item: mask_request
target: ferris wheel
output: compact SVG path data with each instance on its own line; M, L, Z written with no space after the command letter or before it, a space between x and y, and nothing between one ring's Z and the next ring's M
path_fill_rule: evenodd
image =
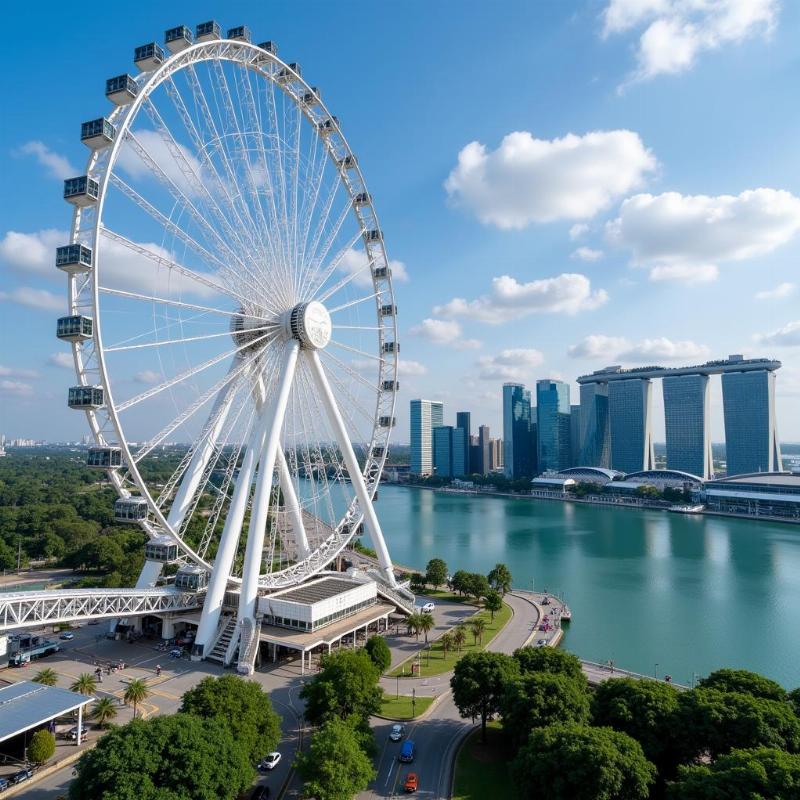
M89 465L107 470L119 494L114 517L139 524L149 533L151 562L177 559L184 586L207 589L219 601L229 584L239 584L244 611L251 614L258 592L298 584L328 566L366 521L386 584L396 586L391 561L372 505L393 427L399 349L391 268L373 201L337 118L329 113L318 90L304 81L299 64L281 61L274 43L253 44L247 27L232 28L224 37L215 21L190 30L183 25L165 32L165 48L154 42L135 48L136 75L122 74L105 81L110 112L81 126L81 138L91 151L85 174L65 181L64 198L75 206L70 242L57 249L57 264L68 276L69 315L58 320L58 337L71 342L78 382L69 392L69 406L85 411L96 445L89 452Z

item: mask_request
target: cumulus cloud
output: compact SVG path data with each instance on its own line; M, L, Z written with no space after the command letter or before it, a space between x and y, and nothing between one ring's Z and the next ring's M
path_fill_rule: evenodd
M11 302L20 305L38 310L53 311L61 311L66 309L66 301L65 296L55 294L46 290L37 289L29 287L19 287L8 292L0 291L0 301Z
M475 339L464 339L461 326L456 320L440 320L428 318L423 320L420 324L413 327L409 331L412 336L418 336L436 344L449 345L459 350L480 348L481 342Z
M603 37L637 30L641 31L636 52L637 66L630 78L632 81L645 80L661 74L676 74L691 69L702 52L717 50L728 44L735 44L756 36L768 36L776 25L780 0L609 0L603 14Z
M493 356L484 356L478 359L477 363L480 379L487 380L520 381L530 377L531 370L544 362L544 355L536 349L514 348L504 350Z
M586 234L589 230L589 225L585 223L575 223L570 227L569 232L569 237L571 240L575 240L581 237Z
M53 151L42 142L34 139L25 143L16 150L17 155L34 157L40 165L44 167L50 176L62 180L78 175L78 171L67 158Z
M349 248L343 255L338 265L338 269L347 274L355 274L352 284L365 288L372 286L372 277L370 273L368 257L364 250ZM408 282L409 278L406 266L403 262L390 259L389 264L393 281L403 283Z
M150 385L158 383L162 378L161 374L149 369L135 373L134 380L139 383Z
M26 378L29 379L38 377L38 372L32 369L11 367L0 365L0 377Z
M74 360L72 354L69 352L58 352L50 355L47 362L49 365L61 368L74 369Z
M399 375L404 377L419 376L427 374L428 368L420 362L406 359L401 359L398 363L398 371Z
M571 255L572 258L578 259L587 262L593 262L603 258L604 254L601 250L583 246L576 249Z
M21 397L27 397L33 395L33 386L25 382L13 380L0 380L0 393L7 395Z
M755 337L758 342L769 345L793 347L800 345L800 320L796 320L788 323L782 327L770 333L758 335Z
M709 348L689 340L681 341L673 341L666 337L648 338L633 342L624 337L618 337L595 334L584 337L579 343L568 347L568 355L573 358L603 360L607 363L616 362L642 362L651 363L655 360L663 361L678 360L695 361L709 358Z
M630 250L634 266L649 267L651 279L693 282L714 280L718 273L718 264L728 261L739 261L769 253L790 240L800 229L800 200L788 191L764 188L743 191L740 195L692 196L669 192L658 195L638 194L624 201L617 218L607 223L606 232L609 242Z
M34 233L26 233L14 231L8 231L0 242L0 259L5 264L15 270L22 272L30 272L49 277L60 276L55 267L55 251L57 247L68 242L69 233L55 229L44 229Z
M581 220L590 218L607 207L617 198L640 186L647 173L656 169L657 161L635 132L627 130L592 131L584 135L569 134L552 140L537 139L528 131L518 131L506 135L496 150L488 150L484 144L474 141L466 145L458 154L458 163L444 183L451 202L470 211L482 222L503 229L520 229L532 224L564 219Z
M564 273L559 276L522 283L507 275L493 278L490 294L481 296L471 302L461 298L455 298L444 305L434 307L434 314L447 318L466 317L493 324L498 324L520 318L533 313L562 313L574 314L580 311L594 309L605 303L608 298L606 290L592 290L590 280L582 274Z
M759 291L755 295L756 300L766 300L783 299L792 295L796 290L796 284L789 282L784 282L771 289Z
M184 194L190 195L195 191L192 182L186 178L180 161L176 159L158 132L147 129L138 129L132 134L160 169ZM131 142L126 139L120 147L116 164L131 177L139 180L147 178L157 179L150 167L142 160ZM186 164L190 167L192 172L202 180L211 181L213 173L205 176L201 164L188 148L178 142L178 147Z

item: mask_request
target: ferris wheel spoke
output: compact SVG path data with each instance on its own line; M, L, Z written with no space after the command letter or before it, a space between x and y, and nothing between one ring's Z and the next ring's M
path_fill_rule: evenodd
M318 220L314 236L305 256L305 273L303 283L304 288L313 285L320 286L321 282L318 277L321 269L324 256L332 245L347 216L351 213L351 206L346 203L340 211L332 229L327 228L334 202L339 191L339 183L335 182L330 193L322 214ZM358 232L352 239L350 244L351 248L362 234L361 226L359 221ZM327 231L327 236L323 245L321 243Z
M347 416L347 420L350 424L351 431L363 434L359 425L355 424L355 419L352 412L355 410L364 418L370 426L374 423L374 413L367 411L356 397L352 393L344 382L336 373L333 369L329 369L328 374L335 385L347 402L342 407L346 410L342 413Z
M129 345L110 346L105 348L106 353L145 349L156 347L185 344L191 342L202 341L224 337L231 338L230 330L217 333L184 337L176 339L156 341ZM278 326L278 323L273 323L268 325L260 327L248 328L248 333L262 332L266 331L273 330Z
M375 383L369 381L361 374L356 370L347 365L347 364L339 359L328 350L321 351L326 359L330 359L334 364L347 373L350 379L359 382L372 392L375 392Z
M151 303L153 303L205 313L209 313L221 315L229 317L241 317L241 310L232 311L206 306L184 302L153 295L149 295L102 286L98 286L98 291L105 294ZM267 318L248 315L255 319L262 321L267 322Z
M311 158L307 164L305 176L307 181L307 188L304 199L304 205L301 211L301 216L304 221L299 238L301 245L297 258L298 264L302 265L306 263L306 253L309 235L322 188L324 175L329 162L327 156L327 150L324 146L320 148L320 136L312 136L313 146Z
M386 361L382 357L372 354L342 343L332 339L330 344L360 356L383 364Z
M327 309L330 315L364 302L380 296L381 292L374 292L367 295L347 302L332 308Z
M360 276L370 266L369 262L348 272L349 281L344 279L327 291L320 297L316 297L321 291L347 255L352 252L358 252L353 250L354 245L362 235L362 231L358 231L336 254L319 274L313 286L308 289L308 296L323 301L334 294L353 279Z
M282 145L282 126L279 124L274 82L268 81L265 87L265 91L268 95L268 109L274 147L279 187L278 201L275 205L276 217L280 220L280 225L277 230L281 233L281 247L288 271L291 263L288 238L289 225L286 198L285 166ZM292 286L292 292L296 298L296 287ZM271 196L274 202L275 194L274 190Z

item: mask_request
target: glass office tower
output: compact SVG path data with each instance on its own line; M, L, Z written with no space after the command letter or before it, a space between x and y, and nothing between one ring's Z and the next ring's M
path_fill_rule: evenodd
M570 406L570 467L580 466L581 441L580 438L580 405L574 404Z
M521 383L505 383L503 387L503 420L504 474L510 478L533 477L532 465L531 394Z
M463 411L456 413L456 428L463 430L464 434L464 470L461 474L470 474L478 470L471 465L470 453L471 437L471 413Z
M608 383L586 383L580 385L580 439L579 466L589 466L605 468L610 467L610 427L609 422Z
M539 380L536 384L537 454L537 472L559 471L571 467L570 438L570 399L569 385L563 381L551 380Z
M651 406L652 382L648 379L615 380L608 384L608 401L610 425L611 461L611 468L627 473L651 469L654 465L654 456L651 426Z
M465 472L464 455L464 430L453 426L438 426L433 429L433 443L434 469L437 476L450 478L463 476Z
M705 479L710 479L713 465L711 450L709 400L709 376L702 374L690 374L664 377L662 383L664 402L667 460L667 468L687 472Z
M433 474L433 428L443 425L443 403L439 401L433 401L420 399L410 401L410 470L412 474L423 475Z

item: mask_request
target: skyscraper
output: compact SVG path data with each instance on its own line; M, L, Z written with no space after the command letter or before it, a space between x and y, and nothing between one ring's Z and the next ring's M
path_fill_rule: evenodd
M503 387L503 417L504 469L505 475L511 478L532 477L531 414L531 394L521 383L505 383Z
M729 372L722 375L723 400L726 448L727 474L731 475L780 470L782 466L780 447L778 439L775 409L775 372L767 370Z
M410 401L410 470L412 474L423 475L433 474L433 438L432 429L442 425L444 420L443 403L439 401L421 400Z
M580 441L580 405L570 405L570 466L580 466L581 439Z
M480 456L480 463L477 470L473 465L473 471L478 471L483 475L488 474L493 467L493 454L491 451L492 443L491 445L490 428L486 425L479 426L478 441L478 445Z
M537 450L538 458L537 471L542 472L550 470L557 471L568 468L571 464L570 441L570 412L569 385L562 381L545 379L537 381L536 386Z
M472 466L470 456L471 432L471 413L466 411L456 412L456 427L464 431L464 457L463 462L464 466L464 470L461 474L471 474L471 472L476 471Z
M608 468L610 464L610 436L608 394L608 383L582 383L580 387L580 444L579 465Z
M713 464L711 452L711 442L709 426L709 376L702 374L689 374L685 375L664 377L662 382L665 417L667 464L668 469L685 471L705 479L710 478Z
M628 473L654 468L654 456L651 426L651 405L652 383L650 379L631 378L608 383L611 449L611 468Z
M433 429L433 447L435 474L439 477L459 477L465 475L464 454L464 432L461 428L450 426L438 426Z

